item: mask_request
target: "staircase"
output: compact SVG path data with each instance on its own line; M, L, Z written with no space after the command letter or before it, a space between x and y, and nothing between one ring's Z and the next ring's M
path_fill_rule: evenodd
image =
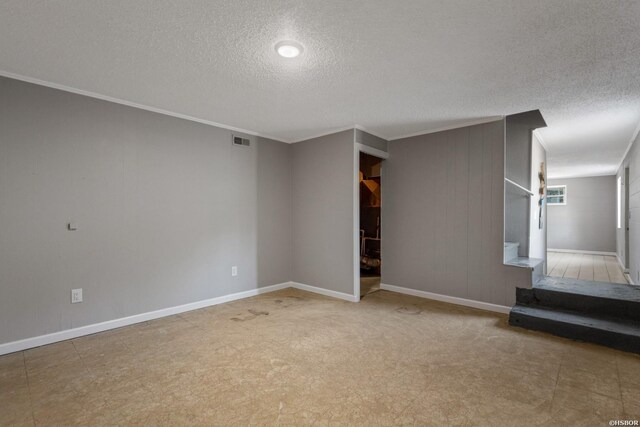
M516 304L510 312L509 321L511 325L544 332L581 341L591 342L626 351L640 353L640 287L618 284L559 278L545 277L537 281L531 289L517 289Z

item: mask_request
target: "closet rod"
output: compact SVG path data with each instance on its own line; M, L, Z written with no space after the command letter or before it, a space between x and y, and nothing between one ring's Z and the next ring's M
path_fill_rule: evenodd
M520 185L513 181L505 177L505 181L513 185L518 188L527 193L531 196L535 195L534 194L533 192Z

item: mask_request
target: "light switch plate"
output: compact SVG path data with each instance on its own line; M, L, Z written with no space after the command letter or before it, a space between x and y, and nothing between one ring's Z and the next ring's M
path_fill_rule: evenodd
M83 301L83 297L82 288L78 289L72 289L71 292L71 304L80 303Z

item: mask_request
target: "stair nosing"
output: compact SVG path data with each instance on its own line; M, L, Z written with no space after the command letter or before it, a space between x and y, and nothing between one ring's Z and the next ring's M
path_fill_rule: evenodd
M560 319L544 316L536 316L541 319L586 327L603 331L632 335L640 338L640 321L625 319L612 316L606 316L575 311L573 310L559 309L551 307L518 304L512 308L511 313L519 314L531 317L536 317L534 313L527 313L527 311L539 311L543 313L558 313L579 319L592 319L608 323L614 325L622 325L623 331L603 327L582 322L572 323L566 320L570 319ZM627 332L630 328L632 333Z
M560 288L553 283L548 283L549 275L545 277L533 284L531 288L532 292L545 292L589 298L595 298L615 302L620 302L632 304L640 304L640 287L632 285L582 280L584 282L588 282L591 287L597 286L610 287L621 287L631 292L628 297L612 295L600 295L594 294L592 290L587 287L584 290L580 287L569 289ZM574 281L581 281L580 279L557 279L560 280L566 280L568 284L575 285ZM638 292L637 296L634 292Z

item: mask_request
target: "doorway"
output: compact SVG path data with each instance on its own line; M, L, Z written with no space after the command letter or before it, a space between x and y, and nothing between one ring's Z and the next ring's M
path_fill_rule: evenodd
M618 255L617 239L626 236L627 220L626 210L627 198L626 171L619 176L613 175L550 179L548 182L546 198L548 225L548 246L547 251L548 267L547 275L552 278L566 279L555 283L567 283L577 279L580 283L597 282L608 284L629 284L624 272L627 257L620 252L628 252L628 248L621 247Z
M359 174L358 178L359 186L359 247L360 299L380 290L381 274L382 269L381 240L382 176L382 169L383 159L364 152L359 152Z

